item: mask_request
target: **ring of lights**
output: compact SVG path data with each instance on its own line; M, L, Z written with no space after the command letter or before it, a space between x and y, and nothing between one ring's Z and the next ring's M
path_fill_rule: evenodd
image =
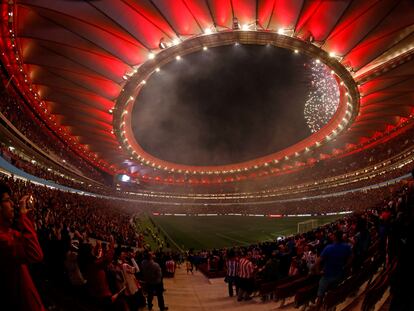
M149 167L177 174L229 174L238 173L278 164L290 158L305 154L311 150L318 148L349 127L359 112L359 93L356 84L348 70L343 66L337 58L314 45L296 38L276 33L260 31L227 31L207 35L203 35L188 39L181 43L162 50L140 66L127 82L117 101L113 111L113 120L114 132L124 149L137 161ZM157 158L146 152L140 145L133 134L131 124L131 113L137 97L149 77L164 65L182 56L212 47L235 44L236 43L245 44L264 45L268 44L305 54L311 57L316 58L331 68L338 82L340 91L339 104L337 111L331 119L322 129L299 142L278 152L249 161L226 165L216 166L193 166L174 163Z

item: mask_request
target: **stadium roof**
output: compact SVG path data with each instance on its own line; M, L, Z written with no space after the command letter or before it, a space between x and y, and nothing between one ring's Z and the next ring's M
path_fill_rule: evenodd
M286 39L299 44L303 51L315 50L325 62L339 70L351 92L355 114L343 131L324 133L330 140L307 153L304 148L290 151L299 157L293 163L287 153L282 155L290 161L285 167L274 157L259 159L248 164L248 170L279 171L360 148L372 142L377 142L397 129L411 125L414 101L414 3L410 0L353 0L331 1L299 0L128 0L113 1L99 0L84 1L66 0L12 0L1 3L2 20L1 37L2 61L6 68L11 82L18 87L34 109L57 134L81 155L102 169L112 173L130 171L155 181L184 182L188 179L177 179L177 175L194 174L224 174L228 181L236 181L235 176L243 176L244 163L227 167L197 168L184 166L173 170L174 166L159 159L141 161L135 147L130 149L123 141L119 108L114 110L124 96L130 96L128 86L140 76L140 68L164 53L173 55L184 46L191 49L191 43L212 38L247 40L243 31L271 36L276 41ZM172 47L161 51L165 44ZM175 178L167 178L173 172Z

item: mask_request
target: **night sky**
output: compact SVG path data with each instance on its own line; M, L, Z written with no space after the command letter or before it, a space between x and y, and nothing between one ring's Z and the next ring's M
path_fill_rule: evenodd
M161 68L160 72L152 75L138 97L132 115L133 129L137 140L147 152L161 159L177 163L191 165L218 165L242 162L275 152L291 145L310 135L310 131L306 124L303 112L310 78L304 64L310 62L310 58L285 49L269 46L233 45L214 48L184 56L179 61L175 60Z

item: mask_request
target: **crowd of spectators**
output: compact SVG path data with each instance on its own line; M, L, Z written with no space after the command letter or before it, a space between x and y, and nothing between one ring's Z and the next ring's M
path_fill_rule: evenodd
M16 152L5 145L0 145L0 156L14 166L32 175L43 179L52 181L62 185L84 190L82 187L83 182L75 181L75 179L65 175L59 171L56 171L50 168L46 168L45 166L33 159L30 159L28 156L16 153Z
M398 165L388 166L385 168L379 168L376 170L365 173L363 170L353 177L349 177L338 180L331 180L330 182L322 183L318 183L318 185L311 185L292 190L274 191L278 196L274 197L276 198L288 199L330 194L356 189L370 187L374 185L386 182L389 182L394 179L405 175L407 171L414 169L414 161L404 165Z
M364 191L349 192L337 196L319 197L289 201L271 202L267 204L263 204L252 202L249 204L235 204L199 205L157 205L152 208L154 212L162 214L186 214L190 215L199 214L211 214L213 213L222 215L235 213L243 215L259 214L264 215L298 215L302 214L323 215L328 212L337 213L351 211L361 211L365 209L368 204L376 204L382 202L389 194L391 187L383 187L381 188L375 188Z
M148 292L146 304L152 308L152 295L157 296L159 306L166 311L163 299L162 275L174 270L174 262L181 261L180 254L158 250L154 255L143 247L143 236L137 230L129 203L82 196L51 189L2 176L0 183L10 186L11 198L34 197L30 214L44 257L43 263L35 274L37 279L46 278L60 284L67 284L68 294L72 294L93 310L95 308L107 310L136 310L145 303L142 293L140 280L145 281ZM328 252L323 249L335 241L351 248L355 259L349 267L349 271L355 271L360 268L365 253L373 241L378 241L380 252L384 258L393 259L400 250L401 239L395 241L394 237L408 234L404 222L410 219L412 210L412 194L411 185L404 182L389 189L378 189L369 194L353 193L351 197L343 197L341 202L327 202L324 206L321 200L314 204L324 212L352 200L354 208L357 212L335 222L305 233L279 240L229 249L206 250L201 252L190 251L187 259L197 267L205 265L207 272L227 270L230 296L234 295L233 284L237 285L236 292L239 300L248 300L256 287L261 282L297 275L317 274L321 267L326 273ZM337 283L347 272L343 270L346 260L342 260L340 265L332 268L335 273L342 272L329 280L321 281L319 294L321 298L331 283ZM41 290L41 296L49 306L55 303L44 296Z
M73 176L66 175L60 171L61 167L57 169L48 167L45 164L32 159L28 156L19 152L13 148L13 150L6 145L2 144L0 146L0 156L11 164L27 173L40 178L65 186L78 190L88 191L97 194L110 194L117 195L112 187L94 183L92 184L90 180L84 179L78 176Z
M164 263L163 270L153 259L153 255L148 252L135 253L133 246L142 249L142 236L136 231L133 217L119 208L116 203L95 198L81 196L41 187L2 176L0 183L1 206L0 225L0 247L2 254L0 271L2 288L8 283L4 292L11 294L2 301L2 306L16 310L44 310L42 300L51 308L55 307L54 302L41 291L39 296L27 270L26 262L42 262L35 270L36 280L48 280L53 282L53 286L67 285L68 294L90 306L91 310L136 310L146 304L137 278L138 274L146 283L148 295L147 300L149 308L152 303L151 292L157 296L159 306L163 311L168 309L163 303L162 271L167 267L166 262L171 261L171 256L161 252L156 261ZM19 283L23 271L28 292L21 297ZM20 202L15 214L12 202ZM13 231L12 226L13 218L16 227L23 231ZM6 214L10 224L4 221ZM129 208L124 201L123 208Z
M194 184L184 186L171 184L165 185L152 184L151 189L162 194L172 193L172 192L185 194L192 193L215 193L219 194L230 193L264 194L268 193L276 193L278 197L291 198L309 195L313 192L320 194L324 194L369 186L375 183L379 183L399 177L414 168L414 163L403 163L412 158L410 150L398 156L402 151L409 150L413 142L414 127L410 127L405 131L389 140L366 149L343 156L335 157L317 162L310 166L274 177L266 177L234 183L214 184ZM135 192L145 189L146 185L145 180L138 183L127 183L122 185L123 191ZM225 203L226 201L215 200L219 203Z
M109 241L111 235L117 243L130 246L138 246L139 238L135 229L134 218L133 214L127 211L134 211L138 213L136 204L122 201L103 199L97 197L85 196L49 188L45 186L35 185L32 183L18 180L14 180L10 177L4 176L0 176L0 182L8 184L16 198L29 193L34 197L36 201L33 216L35 226L41 239L52 240L67 234L71 236L77 236L87 240L91 238L99 240Z
M201 206L179 205L172 206L160 205L161 206L153 205L153 208L159 212L178 213L184 212L189 214L196 213L231 213L252 214L264 212L270 214L296 214L309 213L316 214L323 213L329 205L337 207L330 210L333 212L339 212L351 210L358 210L365 205L365 200L355 200L354 197L359 197L359 193L350 193L342 196L299 201L270 203L256 206L253 201L251 206L245 204L241 205L235 203L231 205L216 206L212 205ZM13 164L27 172L39 177L51 180L64 185L78 189L100 193L97 189L91 189L88 185L72 181L42 167L37 163L26 161L12 153L6 148L2 148L2 153L6 153ZM370 185L385 178L389 179L400 176L407 167L412 167L414 164L412 163L406 166L391 170L385 174L381 174L374 178L367 178L351 185L354 187L361 187ZM348 190L349 185L342 185L329 190L314 189L313 191L308 191L305 195L301 193L287 195L282 198L291 198L309 196L313 194L327 194L336 191ZM369 190L364 197L368 200L379 200L384 193L382 190ZM105 194L116 194L108 189ZM227 203L224 199L222 203ZM255 199L258 203L260 200Z
M354 171L360 170L368 166L374 165L391 158L414 144L414 126L411 126L410 128L386 141L370 146L365 149L347 153L343 155L334 156L330 158L316 161L313 165L293 172L289 174L279 175L278 178L264 178L258 183L262 188L266 189L290 185L294 185L311 181L316 181L333 176L336 176ZM247 180L245 188L249 190L249 183ZM289 165L295 166L294 162ZM406 167L404 171L409 171Z
M111 194L115 196L120 196L125 194L116 192L110 187L103 186L99 188L95 187L91 187L89 183L80 181L53 170L33 160L29 160L18 154L5 145L1 145L0 149L2 157L8 161L13 165L32 175L48 180L76 189L93 192L99 194ZM383 173L371 178L362 178L359 180L351 183L352 188L359 188L369 186L378 182L398 177L405 173L407 168L414 169L414 161L407 165L391 169ZM304 192L279 193L275 200L280 198L289 199L315 196L329 194L336 192L345 191L350 188L350 184L345 184L323 190L317 187L311 188ZM303 204L296 203L294 204L284 203L290 211L294 211L299 214L301 209L307 211L306 207L302 207ZM250 206L244 210L239 208L234 209L235 203L231 212L236 212L249 213ZM281 210L280 204L270 204L267 206L271 206L273 211ZM327 198L322 201L329 203L332 199ZM183 208L176 208L176 212L181 212ZM191 213L188 206L184 212ZM317 202L314 205L311 199L312 205L322 206ZM221 207L219 213L222 213L225 208ZM354 210L354 206L350 206L348 210ZM260 199L255 199L255 203L260 201ZM168 207L170 212L175 210ZM339 204L343 207L347 204ZM166 209L161 207L161 211ZM223 199L222 203L227 202ZM214 209L208 208L214 212ZM313 211L312 207L309 211Z
M11 94L12 90L9 86L8 90L1 82L0 89L0 112L25 136L32 142L44 151L56 158L66 162L66 164L76 168L86 176L102 183L105 183L105 179L99 171L91 165L87 163L84 159L74 153L67 145L62 142L47 128L45 124L36 117L19 98L18 94Z
M405 287L412 282L413 270L408 252L413 243L412 236L414 209L414 191L412 183L403 182L386 194L386 199L381 199L376 203L370 197L362 202L360 211L334 222L305 233L271 242L260 243L244 247L197 252L190 256L195 265L207 264L207 273L221 271L227 271L225 280L228 284L228 296L233 297L235 285L238 301L251 299L251 294L259 288L261 284L271 281L275 281L298 275L307 276L314 275L320 278L317 294L318 298L315 309L319 309L327 291L337 285L347 276L359 272L367 256L368 250L373 244L378 245L377 253L385 265L396 259L398 262L391 289L395 297L393 301L394 307L390 310L412 310L413 304L409 292Z
M316 180L320 181L323 179L358 170L390 158L398 152L408 148L414 141L413 136L414 126L402 133L385 142L349 155L336 157L317 162L312 166L289 174L281 175L276 178L262 178L256 181L253 185L248 181L230 185L223 185L223 189L229 186L234 191L238 192L268 189L285 191L287 185L297 185ZM80 157L76 155L64 144L39 120L32 113L16 94L11 94L13 90L2 85L0 93L0 107L2 114L28 138L44 150L60 159L64 159L69 164L77 168L87 176L103 184L106 183L101 173ZM345 190L351 188L362 187L400 176L399 174L412 168L414 163L403 167L390 170L384 174L379 174L374 177L366 178L347 184L346 180L341 184L330 188L330 184L339 184L338 182L332 181L326 184L320 183L320 187L305 192L308 197L313 193L323 194ZM82 184L55 174L23 160L13 158L14 163L26 171L37 176L58 182L63 185L97 193L104 193L98 189L91 189L87 183ZM185 187L180 186L173 191L190 191L200 192L204 188L213 192L215 185L207 187ZM145 183L140 185L130 184L123 184L122 191L142 191L145 187ZM285 198L302 197L304 192L293 192L289 190ZM118 195L115 189L104 189L106 193L110 192L114 195Z

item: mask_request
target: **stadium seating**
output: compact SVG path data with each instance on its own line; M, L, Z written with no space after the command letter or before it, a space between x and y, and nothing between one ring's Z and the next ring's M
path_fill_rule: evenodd
M283 284L279 284L276 288L275 291L275 296L276 300L281 300L280 307L283 307L285 303L286 298L290 297L295 295L296 292L304 288L311 286L316 286L318 283L320 276L318 275L309 275L307 276L301 277L288 282Z
M389 286L390 281L390 277L396 269L397 261L398 260L394 260L390 265L386 267L376 279L369 287L366 292L365 295L362 306L362 311L372 311L377 303L384 293Z

